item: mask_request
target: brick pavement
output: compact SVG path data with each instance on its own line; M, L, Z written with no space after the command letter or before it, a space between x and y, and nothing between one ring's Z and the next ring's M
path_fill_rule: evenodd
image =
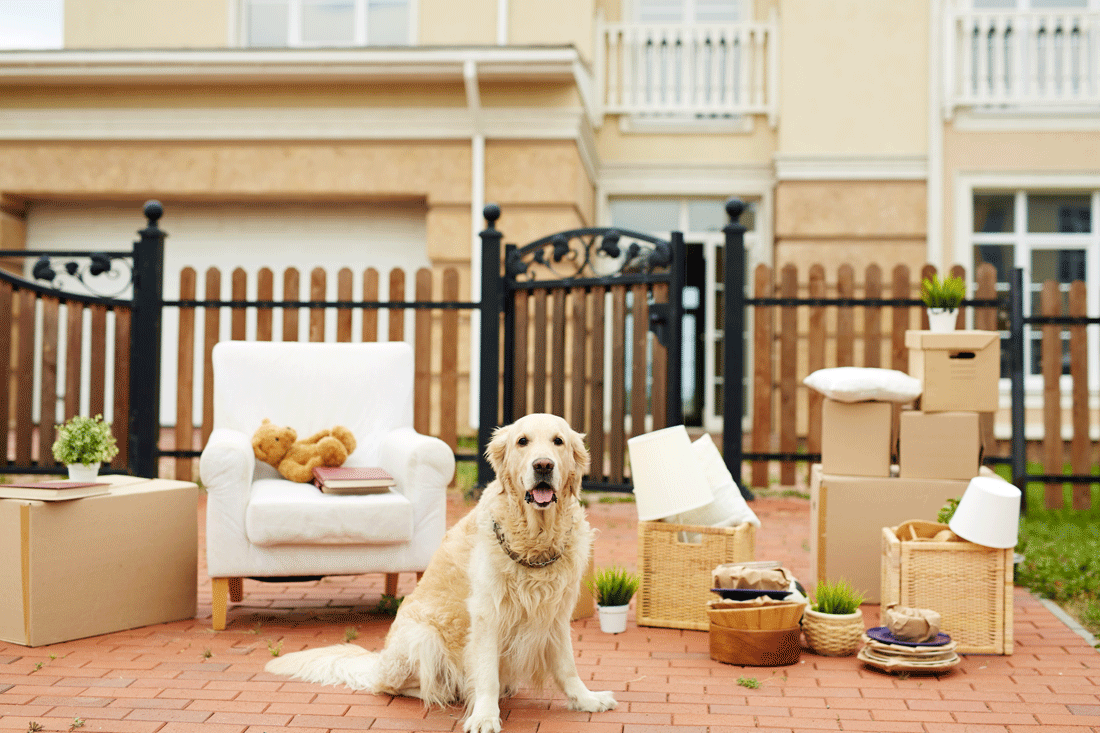
M632 619L624 635L602 635L594 618L573 623L579 672L595 688L616 691L618 710L596 714L570 712L557 690L526 690L503 704L504 730L517 733L554 732L631 733L672 730L694 733L736 733L740 731L892 731L922 733L1034 733L1100 733L1100 654L1025 590L1015 593L1015 655L1005 657L969 655L949 675L896 677L862 667L854 658L825 658L804 650L798 664L776 668L731 667L710 660L706 632L636 627ZM146 733L245 733L375 731L461 731L459 708L425 711L418 701L295 682L265 674L262 667L272 654L343 641L347 634L369 648L379 648L389 619L373 611L382 593L382 576L337 577L305 584L266 584L245 580L245 602L231 607L226 632L211 632L209 583L201 567L199 618L33 649L0 642L0 730L27 731L33 721L48 731L67 731L78 717L85 723L77 730ZM796 498L759 498L753 506L764 524L758 538L758 558L780 560L798 576L808 574L808 501ZM591 500L589 517L598 530L596 563L636 565L636 529L633 504ZM467 509L458 495L452 496L449 514L452 522ZM878 624L877 606L863 607L867 626ZM751 690L736 683L740 677L756 679L760 687ZM411 591L414 578L402 575L399 593Z

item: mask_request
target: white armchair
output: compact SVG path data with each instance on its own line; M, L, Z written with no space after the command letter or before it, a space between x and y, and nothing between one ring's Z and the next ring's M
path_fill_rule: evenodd
M200 459L200 477L207 491L207 565L213 588L213 628L225 629L228 601L241 601L243 578L299 577L386 572L386 592L394 596L399 572L423 572L446 530L446 488L454 474L455 455L442 440L417 433L412 427L414 366L411 346L405 343L289 343L235 341L218 343L213 350L213 430ZM334 495L321 493L315 486L283 480L272 466L255 459L250 439L264 418L294 428L301 437L341 424L351 430L358 444L344 466L381 466L396 478L396 492L370 495Z

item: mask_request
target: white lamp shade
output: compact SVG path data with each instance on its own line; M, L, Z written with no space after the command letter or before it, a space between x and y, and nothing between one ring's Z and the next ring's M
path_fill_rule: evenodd
M655 521L705 506L713 501L714 497L697 454L692 449L690 439L684 426L679 425L636 436L628 440L632 478L639 521Z
M1015 547L1018 538L1021 492L1019 488L999 478L980 476L971 479L949 524L950 529L961 538L980 545L1001 549Z

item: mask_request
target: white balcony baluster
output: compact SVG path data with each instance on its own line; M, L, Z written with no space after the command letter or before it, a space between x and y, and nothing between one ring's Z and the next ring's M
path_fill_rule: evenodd
M956 9L949 11L945 31L945 114L949 117L956 108L1040 110L1066 111L1100 107L1100 13L1090 10L1046 12L1024 11L979 11Z
M601 46L596 73L603 95L605 113L685 118L731 117L749 114L767 114L774 126L777 101L775 85L776 73L777 18L774 14L767 22L715 23L667 25L634 23L598 23L598 42Z

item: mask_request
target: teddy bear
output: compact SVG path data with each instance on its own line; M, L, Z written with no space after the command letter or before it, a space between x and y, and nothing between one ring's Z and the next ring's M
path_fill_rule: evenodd
M255 455L259 460L274 466L283 477L294 482L307 483L313 480L313 468L317 466L339 467L355 449L356 442L350 430L342 426L320 431L305 440L297 440L297 433L293 428L275 425L266 417L253 436L252 444Z

